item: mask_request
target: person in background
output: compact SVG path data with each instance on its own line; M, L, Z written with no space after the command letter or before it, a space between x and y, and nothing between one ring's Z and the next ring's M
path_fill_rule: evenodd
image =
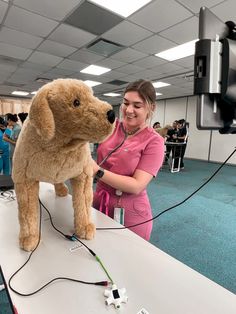
M177 122L179 121L175 120L172 124L172 128L169 128L166 135L166 141L167 143L171 143L176 142L176 139L174 138L178 131ZM172 148L171 144L169 145L166 144L165 162L166 163L168 162Z
M23 124L28 115L28 113L22 112L18 114L18 116L23 126Z
M160 122L155 122L153 125L153 129L155 129L155 130L159 128L161 128Z
M15 114L8 113L6 116L8 127L12 128L12 131L10 136L8 136L5 132L2 139L10 144L10 164L12 170L12 160L16 143L17 140L19 136L21 130L21 126L17 123L18 119L17 115Z
M178 152L177 150L175 155L180 157L180 169L183 170L184 168L184 163L183 161L186 149L186 147L188 139L188 132L185 119L182 119L177 121L177 125L178 131L176 135L174 137L178 143L182 143L182 145L178 148ZM174 164L174 168L178 168L178 159L177 157Z
M0 174L9 175L10 173L10 169L9 150L9 144L3 140L3 136L6 130L6 125L5 121L1 116L0 119Z
M117 119L114 131L111 136L98 146L97 155L97 164L94 160L94 173L97 184L94 196L93 206L119 221L123 212L124 216L124 225L129 226L143 222L152 218L152 210L147 193L146 188L149 183L157 174L162 165L164 154L164 140L153 128L148 126L149 121L155 108L156 95L155 90L151 82L141 79L128 85L125 90L122 105L121 103L122 120ZM150 239L152 228L152 221L135 227L129 228L134 232L146 240Z

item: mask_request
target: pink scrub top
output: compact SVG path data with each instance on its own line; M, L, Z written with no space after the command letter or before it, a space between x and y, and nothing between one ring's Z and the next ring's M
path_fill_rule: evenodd
M155 177L163 162L164 154L164 140L153 128L148 127L130 137L127 138L124 142L101 166L103 168L117 174L128 176L133 176L136 169L144 171ZM124 226L130 226L152 218L152 212L146 189L142 190L138 195L122 192L121 196L117 195L116 189L112 188L101 181L98 181L94 195L93 206L97 209L99 209L113 218L114 216L114 207L123 207L125 211L124 220ZM117 119L115 129L112 135L105 141L98 146L97 155L97 163L100 164L103 159L117 146L122 142L125 136L121 123ZM145 239L149 241L152 228L152 221L130 229Z

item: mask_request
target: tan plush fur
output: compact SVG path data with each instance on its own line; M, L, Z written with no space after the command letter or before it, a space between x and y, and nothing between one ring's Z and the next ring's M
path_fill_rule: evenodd
M90 210L92 202L92 178L93 172L92 161L88 142L101 142L113 131L114 113L111 105L93 96L92 90L81 81L74 79L59 79L43 86L33 98L28 118L25 122L16 145L13 160L13 177L18 204L19 213L20 233L19 237L20 247L27 251L31 251L36 247L39 237L39 232L38 228L39 222L38 197L40 181L54 183L55 191L58 196L65 196L69 192L63 182L70 179L72 190L72 198L74 210L74 225L76 236L87 239L93 239L95 232L95 226L90 220Z
M171 125L167 125L162 128L157 128L156 131L158 133L164 138L165 138L169 129L172 129L172 126Z

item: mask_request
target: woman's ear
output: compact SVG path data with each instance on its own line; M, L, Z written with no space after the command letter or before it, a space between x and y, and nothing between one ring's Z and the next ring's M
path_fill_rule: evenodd
M50 108L48 103L47 96L48 91L46 90L41 90L33 98L29 113L29 119L31 124L35 127L38 134L47 141L51 140L53 137L55 133L55 124L53 114Z

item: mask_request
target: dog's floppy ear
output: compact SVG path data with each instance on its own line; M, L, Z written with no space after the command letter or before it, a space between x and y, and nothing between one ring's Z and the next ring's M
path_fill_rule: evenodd
M49 106L47 98L47 90L41 90L34 96L30 109L29 113L29 117L30 121L34 127L35 127L37 132L44 140L48 141L52 139L55 133L55 124L53 114Z

